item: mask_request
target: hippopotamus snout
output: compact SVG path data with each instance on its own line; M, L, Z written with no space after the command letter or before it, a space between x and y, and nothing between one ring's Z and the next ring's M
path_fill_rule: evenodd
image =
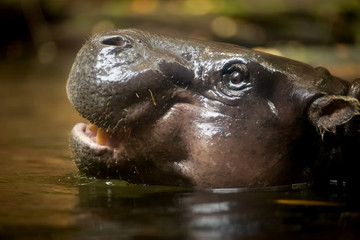
M82 47L71 70L67 85L68 96L75 109L92 124L78 124L73 130L71 136L71 147L75 161L81 171L92 176L118 178L137 183L196 186L206 188L264 186L286 184L302 181L312 181L314 173L313 169L333 158L333 148L340 148L338 140L332 141L336 146L323 145L328 133L338 137L348 136L351 128L357 128L356 117L359 113L359 80L351 84L332 75L325 68L314 68L309 65L285 58L255 51L234 45L168 37L138 30L129 29L104 32L94 36Z
M114 130L120 128L124 123L129 124L148 118L153 115L149 109L155 106L159 109L166 103L173 94L175 85L183 85L194 79L194 71L191 64L180 56L165 48L159 49L149 42L146 36L131 31L132 35L125 31L122 35L112 33L96 36L92 39L82 48L70 74L67 86L69 100L80 113L84 117L100 127ZM163 92L159 96L157 92ZM147 99L140 102L139 99Z

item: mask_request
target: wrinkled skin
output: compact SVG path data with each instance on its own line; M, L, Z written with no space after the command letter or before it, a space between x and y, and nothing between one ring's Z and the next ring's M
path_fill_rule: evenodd
M359 112L359 80L352 84L333 76L325 68L317 68L292 60L228 44L167 37L131 29L104 32L94 36L80 50L72 68L67 85L67 91L70 102L83 117L107 133L105 143L99 144L94 140L96 136L85 123L76 125L71 134L71 149L78 168L89 176L119 178L133 183L190 186L202 188L251 187L280 185L313 180L320 176L333 177L329 165L336 169L339 161L344 161L341 143L346 143L349 136L358 140L357 116Z

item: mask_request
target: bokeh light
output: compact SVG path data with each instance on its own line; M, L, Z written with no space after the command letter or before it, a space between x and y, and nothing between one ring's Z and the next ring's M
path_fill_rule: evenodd
M133 0L131 4L131 9L134 13L139 14L149 14L154 12L159 4L159 0Z
M211 28L214 33L219 36L225 38L233 37L237 32L237 26L236 22L232 19L228 17L222 16L218 16L220 17L216 17L211 23Z

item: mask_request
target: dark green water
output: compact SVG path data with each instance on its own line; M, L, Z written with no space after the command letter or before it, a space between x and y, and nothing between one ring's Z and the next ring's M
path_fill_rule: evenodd
M0 171L0 239L224 239L358 239L360 231L360 211L346 205L341 196L334 194L319 195L310 190L289 190L244 192L240 191L205 191L155 186L133 186L121 181L89 179L77 176L77 170L69 155L68 147L68 135L73 125L80 119L67 101L64 88L67 75L46 73L39 71L25 71L20 67L12 66L11 70L1 69L0 84ZM316 207L313 202L298 202L294 205L284 204L289 200L321 201Z

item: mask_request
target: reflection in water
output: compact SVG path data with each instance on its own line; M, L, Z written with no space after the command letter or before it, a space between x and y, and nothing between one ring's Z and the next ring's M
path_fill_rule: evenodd
M169 237L186 238L191 237L210 238L216 238L221 236L228 238L235 236L248 236L261 233L261 229L260 222L249 215L243 208L247 206L239 206L247 203L237 201L242 197L248 198L246 193L242 193L243 197L237 194L222 194L220 195L202 191L189 191L185 189L173 188L136 187L134 186L122 187L114 186L108 187L103 182L99 182L79 187L80 199L80 209L91 214L81 219L85 227L81 233L90 236L112 236L117 235L138 237L151 236L155 238Z
M317 239L356 239L360 225L360 212L345 205L311 205L308 201L343 202L341 196L335 195L318 196L309 190L295 190L260 191L248 192L235 189L210 191L205 191L166 187L129 185L123 181L90 179L77 176L77 170L69 155L68 147L68 134L74 123L81 121L66 99L66 94L64 89L65 79L54 79L38 80L33 75L21 81L0 81L0 99L4 104L0 105L0 123L2 127L0 138L0 239L184 239L234 239L250 237L272 239L306 238ZM296 204L281 204L278 200L305 199L308 205ZM8 77L5 72L1 77Z
M310 199L325 200L329 198L318 198L311 190L283 191L263 191L227 193L228 194L196 190L192 191L179 188L160 187L124 186L123 182L113 180L111 186L107 185L105 181L95 180L79 186L79 200L78 211L82 212L75 223L82 226L78 234L84 237L102 237L121 236L125 239L130 238L152 237L156 239L168 238L173 239L231 239L251 236L269 239L287 239L292 236L318 238L328 238L355 237L359 221L354 218L344 217L350 214L343 205L326 206L312 205L284 205L276 203L277 199Z

